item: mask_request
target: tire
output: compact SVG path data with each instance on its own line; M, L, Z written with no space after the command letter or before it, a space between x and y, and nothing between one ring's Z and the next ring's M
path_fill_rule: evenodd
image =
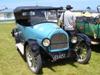
M40 53L36 54L36 53L32 51L32 47L29 45L27 45L26 48L26 52L25 53L26 59L29 69L33 72L37 74L40 73L40 72L42 68L42 61Z
M85 42L85 40L80 37L78 37L78 41L76 45L75 46L75 50L77 62L81 64L87 64L89 61L91 57L91 49L89 45Z
M21 42L20 39L15 37L15 41L16 43L20 43Z
M22 42L21 41L19 37L19 34L17 28L14 28L11 33L14 38L15 38L15 42L18 43Z

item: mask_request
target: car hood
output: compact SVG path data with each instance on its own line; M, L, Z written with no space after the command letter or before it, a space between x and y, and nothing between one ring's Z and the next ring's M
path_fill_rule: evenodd
M44 36L43 37L45 37L49 36L49 34L58 29L60 29L59 25L58 27L56 23L42 23L34 26L33 25L33 29L37 32L37 34ZM42 38L42 37L41 37L41 38Z

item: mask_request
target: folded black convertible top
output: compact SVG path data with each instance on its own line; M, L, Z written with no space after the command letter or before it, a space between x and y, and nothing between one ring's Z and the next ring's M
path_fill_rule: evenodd
M27 11L38 10L62 10L64 8L60 7L56 7L44 6L21 6L16 8L15 7L14 13L23 11Z

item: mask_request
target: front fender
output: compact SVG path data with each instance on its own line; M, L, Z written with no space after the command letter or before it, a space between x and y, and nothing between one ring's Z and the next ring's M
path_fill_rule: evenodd
M40 50L39 47L40 47L37 42L36 40L31 39L27 40L27 41L24 46L25 48L27 44L28 45L30 46L32 51L34 54L35 55L37 56L38 55L40 51L38 50Z
M80 33L78 33L77 36L80 36L87 44L89 47L91 44L91 40L87 35Z

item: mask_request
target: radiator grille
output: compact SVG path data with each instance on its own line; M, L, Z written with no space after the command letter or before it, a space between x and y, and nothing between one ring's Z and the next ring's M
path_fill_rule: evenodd
M57 49L66 48L67 46L67 36L64 34L55 34L51 39L51 44L50 48L53 49Z

